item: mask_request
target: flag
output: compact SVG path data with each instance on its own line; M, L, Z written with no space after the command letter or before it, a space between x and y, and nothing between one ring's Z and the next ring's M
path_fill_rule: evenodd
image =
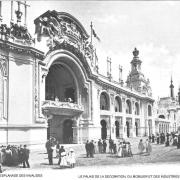
M95 38L100 42L100 38L99 38L94 30L95 29L92 29L92 33Z

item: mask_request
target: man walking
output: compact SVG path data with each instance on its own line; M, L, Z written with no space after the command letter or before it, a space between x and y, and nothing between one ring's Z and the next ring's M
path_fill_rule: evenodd
M94 145L93 140L89 143L89 147L90 157L92 157L93 159L94 155L94 149L95 149Z
M48 154L49 165L53 165L53 150L52 146L49 146L48 150L47 148Z
M103 153L106 153L106 149L107 145L105 138L103 141Z
M90 153L90 145L88 139L85 145L86 153L86 157L89 157Z
M101 139L99 139L98 144L98 149L99 153L102 153L103 145L101 141Z
M22 151L23 152L22 155L23 168L26 168L26 164L28 169L29 167L30 169L29 160L29 156L30 152L28 148L27 150L27 146L25 144L24 147Z

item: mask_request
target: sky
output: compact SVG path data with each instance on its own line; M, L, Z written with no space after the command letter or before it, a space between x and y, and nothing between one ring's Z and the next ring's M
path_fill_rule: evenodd
M140 51L139 57L142 62L142 66L141 68L146 78L149 78L152 89L153 96L156 100L159 97L166 97L170 95L170 91L169 88L171 75L173 79L175 94L176 96L180 85L180 23L179 19L180 15L180 2L176 1L27 1L30 6L28 9L28 28L33 36L35 29L33 20L48 10L55 10L69 13L79 20L89 34L90 34L90 23L92 20L94 29L101 40L99 43L96 39L93 39L93 43L96 48L99 61L99 72L105 76L107 71L106 60L109 56L112 60L112 73L113 79L118 81L118 66L119 64L123 66L123 80L126 81L127 75L131 69L130 63L133 57L132 52L135 47ZM9 22L10 16L10 1L8 2L3 2L2 14L5 21ZM43 46L37 46L36 47L43 51Z

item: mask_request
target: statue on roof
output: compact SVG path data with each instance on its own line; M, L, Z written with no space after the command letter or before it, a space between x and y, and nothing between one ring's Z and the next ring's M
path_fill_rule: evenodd
M134 57L138 57L139 53L139 49L138 51L136 47L133 52Z

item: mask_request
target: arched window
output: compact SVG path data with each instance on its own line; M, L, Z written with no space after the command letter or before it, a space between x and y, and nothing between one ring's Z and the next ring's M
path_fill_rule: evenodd
M109 99L107 93L103 92L102 92L100 96L100 109L103 110L109 110Z
M115 112L122 112L122 103L120 98L118 97L116 97L115 100Z
M148 116L152 116L152 110L150 105L148 105Z
M126 103L126 112L127 114L131 114L132 113L132 109L130 100L127 100Z
M159 118L165 119L165 116L163 115L159 115Z
M139 105L136 101L135 106L135 115L139 115Z

